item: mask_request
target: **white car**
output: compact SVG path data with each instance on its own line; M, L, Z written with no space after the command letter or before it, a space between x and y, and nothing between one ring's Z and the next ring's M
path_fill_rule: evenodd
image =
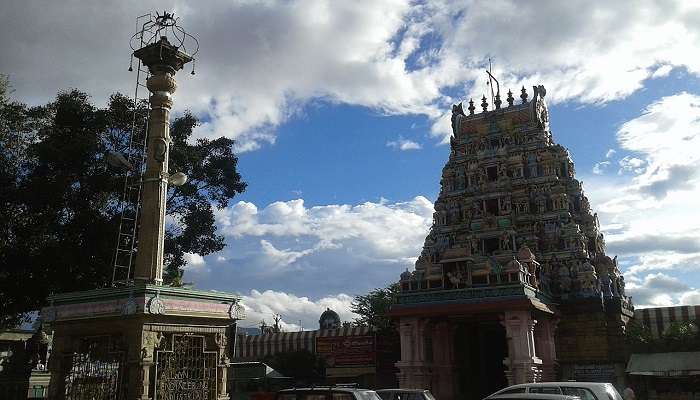
M429 390L417 389L380 389L375 391L381 398L383 400L436 400L432 394Z
M382 400L375 391L350 387L346 387L342 385L336 386L315 387L307 388L296 388L280 390L275 397L276 400Z
M508 394L494 394L486 398L492 400L581 400L580 397L555 394L528 393L527 393L512 393Z
M613 385L609 383L585 382L568 381L566 382L554 382L532 383L514 385L501 390L486 398L489 399L496 396L510 394L518 394L529 393L575 396L583 400L622 400L622 398Z

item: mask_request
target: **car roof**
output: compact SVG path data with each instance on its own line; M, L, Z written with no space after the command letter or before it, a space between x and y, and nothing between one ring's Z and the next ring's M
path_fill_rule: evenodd
M507 389L521 387L528 387L551 386L568 386L591 387L597 387L611 385L610 383L592 382L570 381L559 381L557 382L548 382L528 383L518 384L510 386L503 390Z
M426 389L376 389L378 390L374 390L378 393L383 392L383 393L394 392L415 393L423 393L429 391Z
M294 388L285 389L278 391L280 392L289 393L307 391L329 391L350 392L364 392L371 391L370 389L358 388L351 388L340 386L320 386L318 387Z
M512 393L508 394L493 394L485 399L509 399L513 398L518 399L520 398L525 399L556 400L580 400L580 398L576 396L556 394L525 393Z

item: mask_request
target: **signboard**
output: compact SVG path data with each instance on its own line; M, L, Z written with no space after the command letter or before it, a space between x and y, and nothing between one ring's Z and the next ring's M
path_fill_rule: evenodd
M316 353L323 357L328 367L344 367L373 366L375 362L375 338L372 336L345 336L325 337L316 337Z
M599 382L612 383L616 382L616 374L614 364L574 364L573 369L573 379L577 381L590 382Z

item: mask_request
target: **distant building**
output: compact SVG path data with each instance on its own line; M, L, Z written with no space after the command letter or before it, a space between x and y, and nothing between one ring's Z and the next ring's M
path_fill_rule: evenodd
M635 319L652 339L631 354L626 370L638 398L653 400L673 400L686 399L691 400L700 398L700 332L700 305L648 308L635 310ZM682 334L686 339L681 339L673 336Z
M307 351L321 357L325 363L325 383L358 383L367 387L396 387L394 363L398 357L398 347L378 338L374 331L366 326L352 326L348 324L342 324L337 313L327 308L319 318L319 330L291 332L264 332L259 335L237 335L235 355L232 361L239 362L262 361L267 357L282 353L289 353L299 351Z

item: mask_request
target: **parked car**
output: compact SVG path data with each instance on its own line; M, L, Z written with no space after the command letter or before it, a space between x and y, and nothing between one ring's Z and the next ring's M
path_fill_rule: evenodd
M526 393L496 394L494 394L486 398L492 400L581 400L580 397L557 394Z
M622 400L622 398L613 385L609 383L585 382L568 381L566 382L554 382L532 383L514 385L501 390L486 398L492 399L495 396L527 393L528 394L545 394L575 396L583 400Z
M353 388L338 386L324 386L322 387L300 388L296 388L280 390L276 395L275 400L382 400L375 391L366 389Z
M376 391L382 400L436 400L432 394L429 390L417 389L381 389Z

